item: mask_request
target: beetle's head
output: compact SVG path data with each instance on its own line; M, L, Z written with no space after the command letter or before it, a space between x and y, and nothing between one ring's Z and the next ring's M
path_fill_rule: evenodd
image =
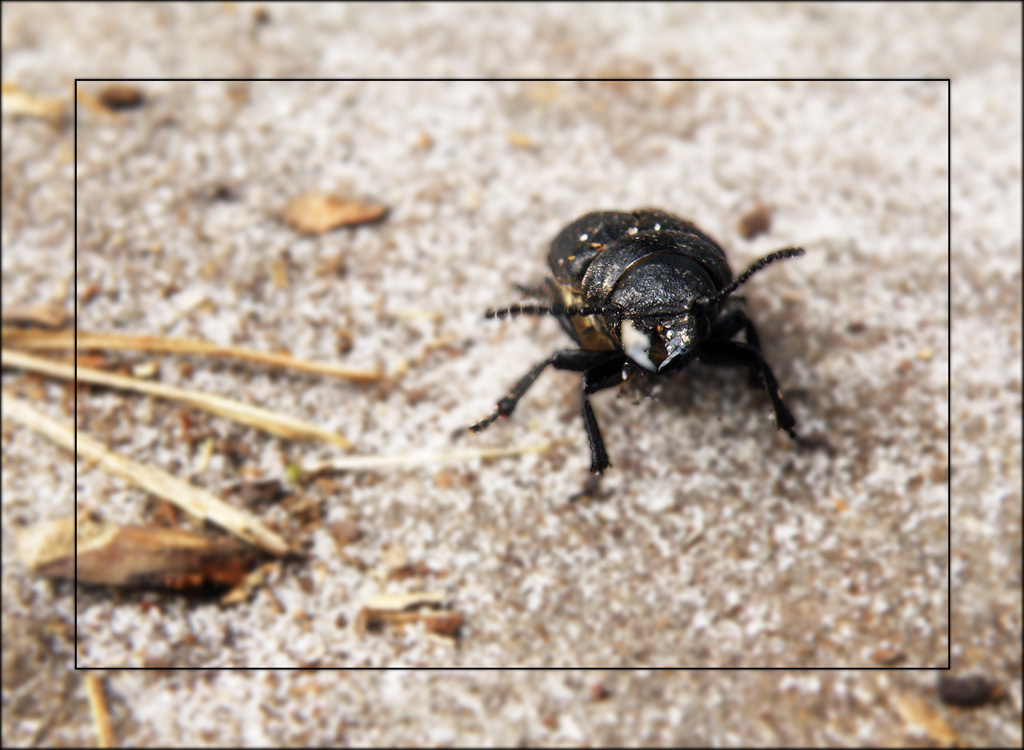
M683 368L693 357L698 346L708 337L713 319L710 311L700 307L690 309L680 315L652 318L624 319L621 328L621 339L623 350L632 361L647 371L662 374L675 372Z

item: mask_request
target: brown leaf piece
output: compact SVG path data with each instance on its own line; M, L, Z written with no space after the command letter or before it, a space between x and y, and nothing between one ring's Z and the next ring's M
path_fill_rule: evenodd
M232 538L216 539L184 530L122 526L97 520L88 513L82 513L76 519L68 518L41 523L23 530L18 536L19 555L33 571L46 577L76 579L75 541L77 536L77 582L136 588L164 588L181 590L212 586L233 586L240 583L257 557L254 549Z
M142 90L135 86L119 83L108 85L101 90L97 97L98 101L111 110L127 110L139 107L145 102L145 96Z
M370 632L379 632L385 625L400 626L422 621L426 633L436 638L438 637L451 644L455 642L459 636L464 619L463 614L441 607L447 597L443 592L417 592L409 594L390 594L384 593L376 595L366 601L356 620L355 627L360 635Z
M445 638L456 639L459 635L464 619L463 615L458 612L450 612L446 611L441 613L435 614L431 612L426 613L423 617L424 627L427 632L432 633Z
M759 235L766 233L770 230L772 222L772 213L770 208L764 204L758 203L742 217L738 225L738 230L741 236L746 239L751 239Z
M1002 696L1002 690L998 683L980 674L974 674L955 676L940 674L938 680L938 690L940 698L946 704L967 708L977 707Z
M368 203L318 192L310 192L292 199L286 207L284 216L288 224L303 234L318 235L342 226L352 226L382 220L386 215L389 209L384 205Z
M936 742L945 745L953 745L959 740L955 731L946 720L942 714L917 695L896 695L895 706L897 712L909 728L923 733Z

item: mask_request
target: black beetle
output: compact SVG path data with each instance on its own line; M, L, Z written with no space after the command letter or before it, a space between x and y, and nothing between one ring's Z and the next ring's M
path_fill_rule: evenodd
M647 209L631 212L592 212L566 226L552 241L548 261L553 275L538 289L522 289L531 296L548 300L546 305L519 305L487 311L486 318L553 314L581 348L557 352L531 369L498 404L495 412L468 428L474 432L482 431L500 417L508 416L547 366L583 373L583 417L591 448L591 472L599 474L610 465L601 434L587 395L620 384L644 372L662 375L677 372L694 358L713 365L741 365L749 368L753 386L764 388L771 399L777 426L795 439L795 419L785 405L775 377L762 356L755 328L742 309L721 310L732 293L756 272L776 260L804 255L802 247L785 248L760 259L734 280L721 246L690 222L660 210ZM731 340L742 330L746 343Z

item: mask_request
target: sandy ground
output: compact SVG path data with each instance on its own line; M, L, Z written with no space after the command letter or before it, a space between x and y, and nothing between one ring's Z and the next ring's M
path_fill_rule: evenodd
M344 455L321 443L288 441L174 404L112 390L82 389L77 414L67 384L4 369L4 388L138 461L162 468L250 509L302 548L247 602L57 584L29 575L11 543L26 525L88 509L115 523L150 523L154 500L5 418L3 425L3 744L93 744L96 733L80 668L119 668L99 673L117 742L128 745L189 744L917 744L1020 745L1021 626L1021 8L1013 5L260 5L4 5L3 79L37 95L70 98L74 77L245 79L319 77L902 77L946 80L777 82L506 82L144 81L145 105L112 117L79 105L76 123L3 116L3 311L46 303L77 313L81 330L196 338L398 374L392 385L365 385L200 357L117 355L120 362L156 361L159 381L239 399L326 426L350 438L357 454L401 455L554 443L545 452L354 472L297 483L293 470ZM605 392L592 399L614 464L596 492L582 496L589 462L575 374L547 372L511 417L479 435L452 434L483 416L529 366L570 343L553 320L483 321L482 310L519 301L515 286L543 280L547 245L560 228L587 210L660 207L692 219L726 248L735 272L773 249L799 243L808 254L762 271L742 291L804 441L796 445L773 427L769 400L738 371L695 365L661 387L655 400ZM464 620L456 646L415 624L360 633L359 612L374 594L437 591ZM386 221L306 238L281 219L288 199L314 189L387 204ZM1003 697L973 711L942 704L935 685L945 666L995 679ZM770 232L745 240L737 224L758 203L772 208ZM284 498L259 498L236 491L242 481L281 480ZM392 671L223 670L227 667L393 667ZM429 671L421 668L523 667L568 669Z

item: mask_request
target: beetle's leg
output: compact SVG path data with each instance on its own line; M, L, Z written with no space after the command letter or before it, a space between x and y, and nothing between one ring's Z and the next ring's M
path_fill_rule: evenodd
M713 326L708 338L718 341L730 341L740 330L744 330L746 344L759 352L760 348L759 339L754 326L743 310L739 309L734 309L720 316ZM759 369L750 369L749 381L752 388L766 389Z
M732 341L708 340L702 345L699 356L701 362L714 365L731 365L748 367L752 374L759 375L772 402L778 428L788 433L792 439L796 439L794 428L796 421L784 403L778 383L769 366L758 350L748 344Z
M584 373L607 360L610 354L618 357L617 353L605 351L581 350L562 350L534 366L525 376L520 379L508 394L498 402L496 411L482 420L469 427L470 431L477 432L484 430L499 418L511 415L521 399L546 368L550 365L558 369Z
M591 452L591 465L590 470L593 474L600 475L610 464L598 423L588 399L584 396L583 407L583 416L585 428L587 433Z
M583 372L583 387L584 393L583 416L591 451L591 472L600 475L610 464L597 421L586 395L605 389L617 386L623 382L623 367L627 359L617 352L604 352L607 358Z
M545 286L541 285L535 286L531 286L516 284L516 289L526 298L535 298L546 299L549 295L548 291Z
M592 366L583 373L583 386L584 394L589 394L619 385L624 381L623 369L627 359L617 352L613 353L605 353L610 355L606 360Z
M734 309L720 316L713 326L709 335L709 339L725 341L731 340L740 330L744 331L747 344L756 350L760 351L759 339L753 324L742 309Z
M543 361L535 366L524 376L519 380L508 394L498 402L497 408L492 414L469 427L470 432L478 432L484 430L500 417L507 417L513 412L518 402L529 389L548 365L552 364L551 359Z

